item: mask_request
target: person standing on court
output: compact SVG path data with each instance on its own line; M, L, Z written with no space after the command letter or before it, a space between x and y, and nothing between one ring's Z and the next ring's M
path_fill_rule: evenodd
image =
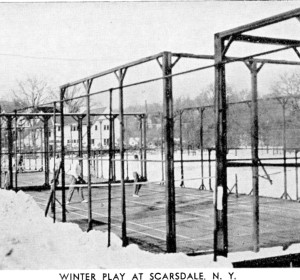
M68 205L71 201L75 188L77 189L78 193L81 197L82 201L80 202L85 203L89 202L84 198L83 191L82 187L75 187L75 186L81 175L81 167L78 158L76 157L71 164L69 169L66 173L71 176L71 180L68 193L67 199L67 203Z
M141 180L139 173L140 169L140 164L139 159L137 154L135 154L134 157L134 161L132 163L134 183L134 190L133 197L139 197L139 194L138 196L141 186L142 185L137 183Z

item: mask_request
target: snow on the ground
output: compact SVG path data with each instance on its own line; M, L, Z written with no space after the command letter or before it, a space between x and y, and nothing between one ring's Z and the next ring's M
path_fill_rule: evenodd
M226 258L219 258L218 263L213 262L212 256L205 256L189 257L182 253L170 254L154 254L140 250L137 245L130 245L126 248L122 247L121 241L116 235L112 234L112 246L107 249L107 233L97 231L83 232L78 225L70 223L53 223L52 218L45 218L43 212L36 203L31 196L21 191L17 193L12 191L0 190L0 214L1 218L0 229L0 269L87 269L108 268L112 269L123 268L188 268L211 267L231 267L231 263Z
M97 231L83 232L78 225L70 223L53 223L52 218L45 218L43 212L36 203L31 196L20 191L16 193L12 191L0 190L0 210L1 220L0 229L1 233L0 238L0 269L87 269L108 268L112 269L129 268L196 268L231 267L233 262L288 254L300 252L300 244L296 244L292 245L285 251L280 247L261 249L260 253L246 252L230 253L227 259L222 257L218 257L218 262L213 262L212 255L189 257L182 253L170 254L154 254L140 250L137 245L130 245L126 248L122 247L121 241L116 235L112 234L111 242L112 246L107 249L107 233Z

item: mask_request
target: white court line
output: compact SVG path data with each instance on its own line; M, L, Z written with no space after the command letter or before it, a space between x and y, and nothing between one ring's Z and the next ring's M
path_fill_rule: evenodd
M253 211L249 211L251 210L247 211L244 211L232 213L229 213L228 216L238 215L249 214L253 214ZM270 212L277 212L281 210L276 209L261 209L260 214L268 214Z
M182 215L182 213L186 214L190 214L195 216L204 217L210 218L210 216L205 214L201 214L194 212L180 212Z
M129 228L126 229L129 230L133 232L138 233L142 235L144 235L157 239L165 241L165 239L163 238L158 237L153 235L142 232ZM86 212L88 212L88 210L83 209L72 206L70 206L74 209L80 210ZM70 211L70 213L79 215L84 217L88 217L87 216L74 212ZM160 231L164 233L164 234L167 232L160 230L158 230L153 228L147 227L155 231ZM120 228L122 227L116 224L112 223L110 224L116 227ZM101 214L96 212L92 212L92 214L97 214L95 215L104 216ZM130 223L141 226L143 227L144 226L143 225L132 223L134 222L127 222ZM179 237L187 238L189 237L186 237L181 236ZM45 200L47 199L37 198L40 199ZM40 203L39 203L45 206L47 205Z
M213 229L211 229L211 232L205 234L201 237L197 238L192 238L187 241L184 242L191 242L202 240L211 240L209 239L213 240L214 236L213 238ZM185 241L183 240L179 241L177 242L183 242Z
M127 230L144 235L157 239L165 241L165 239L142 232L129 228L127 228ZM80 214L76 212L71 211L68 213L80 216L87 218L87 216L85 215ZM112 223L110 224L113 226L119 228L120 228L122 227L116 224ZM39 202L36 202L41 205L45 206L47 205Z
M197 218L191 218L187 219L180 219L182 220L176 219L176 223L179 222L184 222L196 220L200 220ZM146 223L147 225L154 224L162 223L166 223L166 222L165 220L162 220L158 221L150 222Z
M181 235L177 234L176 236L178 236L183 238L186 240L178 240L178 243L187 242L203 241L208 240L213 240L213 236L208 237L204 238L194 238L194 239ZM165 241L165 239L142 232L129 228L127 228L128 230L139 234L144 235L151 237L155 239L159 239L160 240ZM153 227L148 227L144 225L139 224L132 222L128 222L128 223L147 228L157 231L162 232L165 234L165 231L161 230L151 228ZM251 234L240 234L238 235L233 236L235 237L242 237L251 236ZM266 231L262 230L261 233L264 234L274 234L274 231ZM75 207L72 206L72 208L83 211L87 212L88 210L83 209ZM70 213L81 216L85 217L87 217L83 215L75 212L70 212ZM113 223L111 224L116 227L120 228L122 227L118 225ZM104 216L101 214L96 212L91 212L94 214L98 214L96 215ZM196 213L186 212L192 214L197 216L197 214ZM45 206L45 205L41 203L38 204L41 204ZM37 198L40 199L42 198ZM41 199L44 200L46 199ZM208 234L211 235L213 234Z
M213 236L211 237L201 238L189 239L188 242L198 241L213 240ZM248 233L250 234L243 234L233 235L229 235L229 241L231 236L231 238L241 237L252 236L252 233ZM268 234L274 234L274 231L262 231L259 233ZM212 236L213 234L213 228L212 230ZM183 241L179 241L177 242L181 242Z
M165 240L165 239L142 232L127 227L127 230L129 230L133 232L148 236L150 236L150 237L162 240L166 241ZM99 213L92 211L92 214L97 214L95 215L106 217L107 219L107 216L105 216ZM112 223L110 224L116 227L120 228L122 227L114 223ZM142 226L142 225L127 221L127 224L129 224L129 223L137 225ZM156 231L161 231L159 230L153 228L147 227L149 228ZM82 211L82 209L74 207L72 208L79 209ZM88 210L83 209L83 211L88 212ZM165 231L162 231L164 233L165 235ZM73 211L72 213L74 213ZM84 217L86 217L85 215Z
M209 218L211 216L202 214L191 212L180 212L177 214L189 214L200 217L205 217ZM165 232L165 231L160 230L152 228L153 227L148 227L144 225L136 223L129 221L126 222L129 223L139 226L151 229L157 231L166 233ZM133 201L130 201L133 203L148 206L153 206L145 203ZM68 205L70 206L67 207L70 207L74 209L83 211L88 212L88 210L83 209ZM92 213L97 215L103 217L107 218L107 215L105 215L92 211ZM185 239L189 239L190 238L182 235L176 235ZM155 207L161 208L165 209L165 206L157 206ZM194 219L192 218L188 220L197 220L196 218ZM140 233L142 234L141 231ZM119 198L118 200L120 200ZM177 220L176 222L178 222ZM137 232L139 232L138 230Z
M84 215L80 214L76 212L72 212L72 211L68 213L72 214L77 215L84 217L87 217ZM46 206L46 204L40 202L36 202L41 205ZM63 212L58 212L61 213Z
M143 225L136 223L128 221L128 223L138 226L150 229L156 231L161 232L165 234L166 234L166 231L150 227L149 227L145 225ZM175 235L183 238L186 239L190 239L189 237L178 234Z
M287 210L291 210L291 211L293 210L297 212L300 211L300 208L297 209L297 208L282 207L273 205L260 205L260 207L271 208L276 209ZM298 204L299 206L300 207L300 204ZM269 212L269 209L268 210Z
M238 201L240 202L232 201L228 201L228 202L227 204L239 206L250 206L252 205L252 201Z
M176 211L176 214L190 214L201 217L205 217L209 218L210 217L209 215L201 214L193 212L189 212L179 211L181 212L177 211L179 212ZM153 205L140 202L135 201L131 201L132 203L140 205L149 206L153 206ZM165 206L163 206L157 205L159 206L155 206L155 207L165 209ZM183 205L182 207L184 207Z

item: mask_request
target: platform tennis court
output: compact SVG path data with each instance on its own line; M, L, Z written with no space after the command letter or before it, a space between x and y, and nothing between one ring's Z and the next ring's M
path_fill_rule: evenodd
M132 185L126 185L126 202L127 232L129 243L138 244L141 248L154 252L166 252L166 222L164 186L152 184L142 187L138 198L132 196L133 189ZM200 191L196 189L176 188L176 221L177 251L187 253L205 253L213 251L213 230L214 226L213 205L213 193L208 191ZM300 242L300 203L293 201L261 197L260 202L260 243L262 247L282 246L287 247L291 244ZM228 201L229 251L243 251L252 249L252 196L240 195L237 199L234 195L230 195ZM92 189L92 214L95 230L107 231L108 191L106 186ZM75 190L71 204L67 205L67 221L79 224L83 230L87 230L87 216L88 210L87 203L80 203L80 198ZM120 186L113 186L112 191L112 231L121 238L121 223L122 219L121 206L121 190ZM49 195L49 191L30 191L29 194L33 196L43 210ZM61 219L61 207L57 203L57 218ZM57 199L61 202L61 192L57 190ZM87 198L87 188L84 192Z

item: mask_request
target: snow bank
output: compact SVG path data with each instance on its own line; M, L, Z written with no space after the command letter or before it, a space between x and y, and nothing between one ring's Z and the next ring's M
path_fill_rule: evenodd
M212 256L205 256L189 257L182 253L170 254L155 254L142 251L135 245L130 245L123 249L121 241L117 236L112 234L112 246L108 249L106 245L107 239L107 233L97 231L83 232L78 225L70 223L53 223L52 218L45 218L43 212L30 195L20 191L16 193L12 191L0 190L0 214L1 218L0 231L0 269L79 269L118 268L188 268L211 267L231 267L231 263L227 259L219 257L217 263L212 261Z

